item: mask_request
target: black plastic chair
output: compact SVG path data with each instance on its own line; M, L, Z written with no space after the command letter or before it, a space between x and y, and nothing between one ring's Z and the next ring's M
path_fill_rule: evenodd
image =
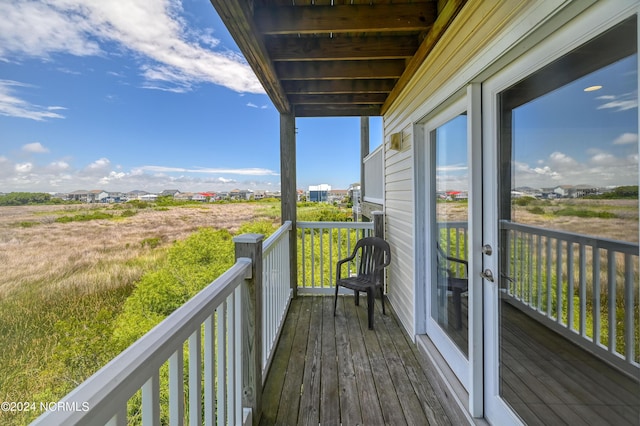
M437 248L437 262L439 273L441 269L445 273L446 285L447 290L452 292L453 298L453 303L455 311L456 323L455 328L459 331L462 327L462 308L461 295L468 291L468 261L447 255L442 249L439 244L436 244ZM464 276L458 278L455 271L459 268L451 268L448 266L449 262L458 263L464 266ZM439 281L437 285L444 287Z
M336 313L337 299L340 286L354 290L355 306L359 305L359 292L367 292L368 314L368 325L369 329L373 329L373 320L375 291L379 289L382 303L383 314L386 314L385 310L383 288L383 272L385 267L389 265L391 257L389 244L383 239L378 237L367 237L359 240L350 256L338 261L336 267L336 287L334 303L334 317ZM357 258L358 256L357 275L342 278L342 265Z

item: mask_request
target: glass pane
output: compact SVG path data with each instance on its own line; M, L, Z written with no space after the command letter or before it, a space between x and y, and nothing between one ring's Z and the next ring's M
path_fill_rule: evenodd
M638 92L636 19L632 18L534 74L501 94L500 177L500 326L500 392L502 397L527 423L560 424L636 424L640 415L640 396L638 292Z
M435 273L432 287L431 315L461 350L467 355L468 280L467 269L468 174L467 157L467 115L462 114L433 131L435 167L433 176L435 192L434 235L438 236L433 243L434 261L432 269Z

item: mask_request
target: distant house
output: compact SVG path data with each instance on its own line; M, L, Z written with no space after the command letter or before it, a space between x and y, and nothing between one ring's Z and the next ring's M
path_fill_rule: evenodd
M141 198L139 197L149 194L148 192L141 190L135 190L128 192L126 195L129 201L130 200L136 200Z
M166 189L164 190L157 195L160 196L170 196L175 198L176 195L181 193L180 192L178 189Z
M89 192L89 202L93 203L98 202L107 202L105 201L109 198L109 194L107 191L101 190L92 190L90 191Z
M229 197L233 200L248 200L252 198L253 196L253 191L248 189L235 189L229 192Z
M89 191L85 190L77 190L67 194L67 199L70 201L76 201L83 202L87 203L89 199Z
M309 195L308 200L312 202L329 202L329 193L331 190L331 186L327 184L321 184L319 185L315 185L309 186Z
M553 192L559 196L560 197L565 197L563 198L569 197L573 189L573 185L561 185L554 188Z
M174 195L174 200L179 201L188 201L192 200L195 194L191 192L181 192Z

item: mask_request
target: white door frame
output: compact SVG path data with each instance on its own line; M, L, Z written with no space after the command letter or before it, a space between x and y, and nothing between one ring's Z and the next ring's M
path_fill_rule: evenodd
M482 268L491 270L494 276L499 276L498 251L498 176L499 166L497 162L498 146L498 136L497 121L499 114L496 95L527 76L625 19L640 12L639 1L630 0L599 2L564 25L559 24L560 29L533 47L525 54L485 81L482 86L482 127L483 149L482 171L483 193L483 240L481 245L488 244L493 248L493 255L482 255ZM483 280L484 324L484 415L492 424L522 424L517 416L500 397L499 388L499 294L498 283Z

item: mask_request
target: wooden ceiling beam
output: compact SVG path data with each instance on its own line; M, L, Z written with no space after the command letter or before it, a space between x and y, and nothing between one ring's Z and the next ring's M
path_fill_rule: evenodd
M372 60L370 61L333 61L279 62L274 63L277 74L281 80L319 80L328 79L332 80L337 79L381 79L398 78L405 69L405 60Z
M314 81L304 80L288 80L282 82L283 89L289 94L316 94L331 93L335 94L346 93L387 93L391 91L396 81L395 79L360 79L356 80L318 80Z
M289 95L289 102L297 107L299 104L315 104L313 105L332 104L338 105L345 104L375 104L382 105L387 97L387 93L373 93L369 94L315 94L311 95L293 94Z
M254 20L262 34L269 35L353 32L421 31L425 31L434 23L437 14L435 2L394 4L348 5L321 6L317 5L303 6L280 6L256 7L254 13Z
M336 117L359 116L380 116L380 105L296 105L294 109L296 117Z
M305 37L301 38L295 37L268 37L265 41L266 47L273 61L336 60L388 59L412 58L419 46L418 36L380 36L378 37Z

